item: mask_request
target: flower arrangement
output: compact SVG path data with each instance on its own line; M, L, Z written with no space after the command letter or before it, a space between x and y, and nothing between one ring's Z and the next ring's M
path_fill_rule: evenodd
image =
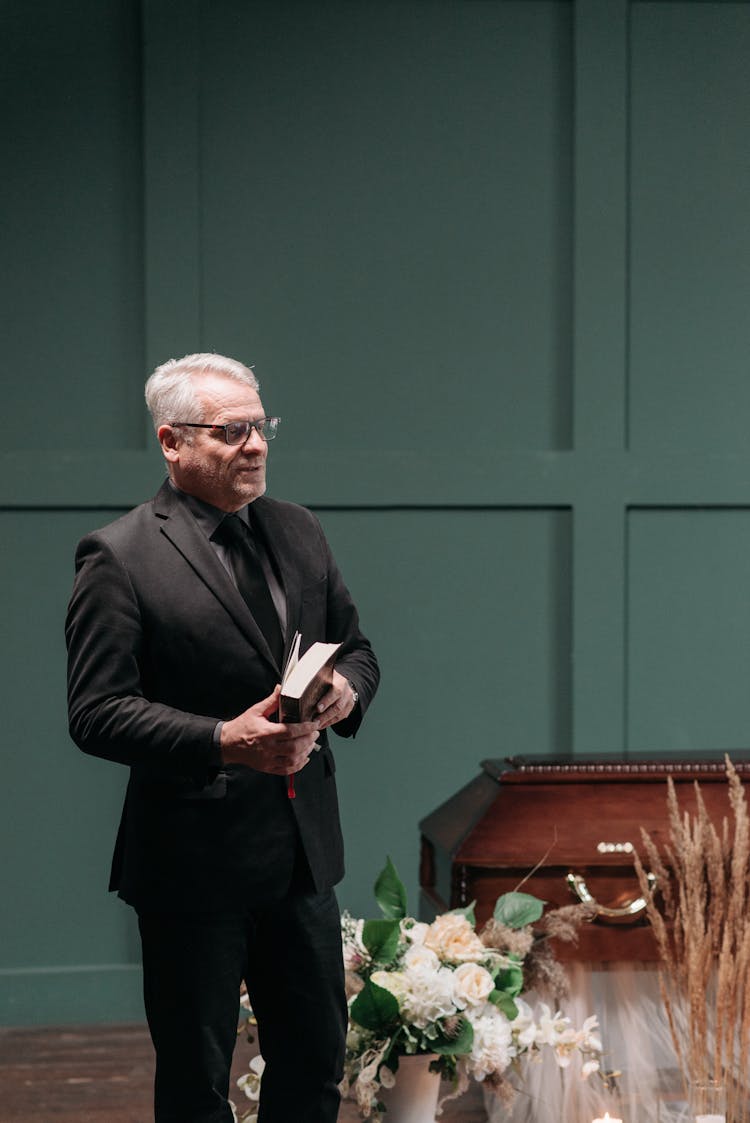
M379 1090L393 1085L401 1056L413 1054L437 1054L432 1067L454 1083L454 1095L460 1095L474 1078L497 1092L510 1090L504 1074L526 1057L532 1057L548 1046L563 1070L576 1052L582 1054L582 1076L599 1071L601 1050L596 1017L588 1017L579 1030L567 1018L541 1003L536 1017L520 994L531 985L548 984L559 995L565 980L544 936L552 934L570 939L586 913L577 905L548 914L546 932L531 928L542 917L544 902L518 890L499 897L492 918L477 934L473 906L440 915L429 925L407 915L405 889L390 859L376 881L375 896L383 916L374 920L360 920L343 913L342 930L350 1015L343 1092L355 1098L363 1119L382 1119Z
M549 911L542 920L544 902L520 891L505 894L497 900L493 916L478 933L472 905L440 915L429 925L407 915L406 891L390 858L375 883L375 896L383 917L366 921L342 914L342 937L349 1015L343 1095L355 1098L362 1118L377 1121L384 1117L379 1092L394 1085L400 1057L417 1054L438 1056L431 1066L455 1086L450 1099L463 1093L473 1078L499 1094L514 1094L505 1074L519 1068L521 1060L538 1058L544 1048L551 1050L561 1070L568 1068L575 1053L581 1056L581 1073L584 1078L600 1070L601 1044L594 1015L577 1030L567 1017L541 1002L535 1013L521 995L531 989L547 991L557 999L565 993L567 979L549 947L548 936L574 941L580 923L592 914L585 904ZM237 1123L255 1123L264 1062L258 1055L237 1083L253 1105L244 1114L234 1109ZM245 995L244 1018L253 1021Z

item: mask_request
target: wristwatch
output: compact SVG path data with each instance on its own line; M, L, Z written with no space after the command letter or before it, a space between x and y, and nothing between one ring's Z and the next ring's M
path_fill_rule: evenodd
M357 690L355 686L351 680L347 680L351 689L353 697L353 706L357 705L359 701L359 695Z

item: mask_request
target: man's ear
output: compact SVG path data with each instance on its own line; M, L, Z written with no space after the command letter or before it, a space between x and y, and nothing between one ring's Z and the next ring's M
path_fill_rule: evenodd
M176 463L179 459L179 448L182 441L182 436L177 429L168 424L162 424L157 431L157 437L161 446L164 457L169 463Z

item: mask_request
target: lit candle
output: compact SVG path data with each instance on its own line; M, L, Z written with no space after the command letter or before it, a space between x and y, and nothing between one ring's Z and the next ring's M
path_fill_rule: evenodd
M622 1120L616 1117L610 1116L608 1112L605 1112L605 1116L602 1118L593 1119L592 1123L622 1123ZM713 1120L708 1120L708 1123L713 1123ZM723 1118L719 1123L724 1123Z

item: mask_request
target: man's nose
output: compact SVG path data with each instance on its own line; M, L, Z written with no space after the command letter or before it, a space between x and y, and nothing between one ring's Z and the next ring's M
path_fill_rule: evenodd
M243 449L257 450L259 448L265 448L266 442L255 427L252 427L248 435L243 444Z

